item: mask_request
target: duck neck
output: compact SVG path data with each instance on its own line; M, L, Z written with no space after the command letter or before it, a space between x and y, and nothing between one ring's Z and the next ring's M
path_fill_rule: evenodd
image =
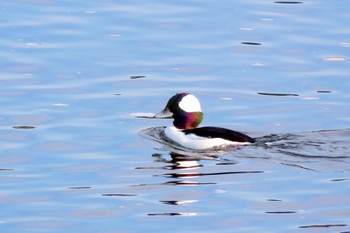
M181 129L192 129L197 127L201 122L203 118L203 113L201 112L183 112L183 113L176 115L174 115L174 121L173 123L176 128Z

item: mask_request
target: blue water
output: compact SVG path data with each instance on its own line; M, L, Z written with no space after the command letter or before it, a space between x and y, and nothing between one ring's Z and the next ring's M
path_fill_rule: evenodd
M0 105L0 206L0 232L262 232L350 232L350 226L350 160L349 156L350 126L349 64L350 52L350 6L341 0L331 1L320 0L290 3L274 1L137 1L100 1L6 0L0 2ZM140 134L144 129L169 125L171 120L135 118L132 113L161 111L169 97L178 92L191 92L200 99L205 116L203 125L216 125L244 132L268 143L268 146L254 145L213 156L175 152L161 143L143 138Z

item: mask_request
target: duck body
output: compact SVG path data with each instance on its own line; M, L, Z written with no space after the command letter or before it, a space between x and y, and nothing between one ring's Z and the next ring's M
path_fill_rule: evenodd
M198 99L193 95L186 93L180 93L171 97L163 111L155 116L158 118L174 118L173 125L166 127L164 131L165 136L173 142L185 148L197 150L206 150L221 147L232 145L232 146L247 145L256 141L247 135L239 132L224 128L208 126L202 127L197 127L201 122L203 118L203 114Z
M201 127L193 129L186 130L182 130L177 128L173 126L167 126L164 131L165 135L172 141L186 148L197 150L204 150L223 147L228 145L234 146L247 145L254 142L254 139L250 138L246 138L244 134L231 130L223 128L217 127Z

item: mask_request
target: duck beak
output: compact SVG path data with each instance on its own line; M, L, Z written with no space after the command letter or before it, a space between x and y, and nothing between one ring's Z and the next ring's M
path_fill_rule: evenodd
M173 113L166 107L164 110L159 113L154 115L154 118L159 118L164 119L173 118Z

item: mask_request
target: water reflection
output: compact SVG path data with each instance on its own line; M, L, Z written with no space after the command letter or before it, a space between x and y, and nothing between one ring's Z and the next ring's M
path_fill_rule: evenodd
M193 203L198 202L198 200L180 200L182 201L176 200L172 200L170 201L160 201L161 203L169 205L181 205Z
M37 127L33 126L30 126L24 125L22 126L13 126L14 129L33 129Z
M149 213L148 216L195 216L198 214L196 213Z
M282 4L301 4L304 2L298 1L276 1L273 3Z
M298 227L300 228L327 228L340 227L344 227L349 225L345 224L318 224L316 225L308 225ZM349 232L347 231L343 233Z
M199 182L191 179L199 178L200 174L199 169L203 167L198 158L193 158L193 157L182 154L172 152L169 154L170 158L166 158L161 154L153 154L153 157L157 159L155 161L160 163L164 163L167 165L162 167L164 170L168 170L175 171L172 173L161 174L162 178L163 177L175 179L164 183L165 185L188 186L195 186L207 184L214 184L216 183L203 182ZM160 203L170 206L181 206L191 204L199 201L195 199L184 199L184 195L179 195L179 199L159 200ZM158 213L148 213L147 216L187 216L185 217L193 216L197 216L198 212L162 212Z
M202 172L197 169L203 167L199 162L200 158L194 158L189 155L183 154L179 154L174 152L170 152L171 160L160 159L163 163L165 161L168 163L173 163L165 168L176 171L174 172L162 174L163 177L172 178L194 178L206 176L230 175L244 174L248 174L263 173L263 171L256 170L248 171L236 171L216 172L218 171L212 172ZM225 163L219 163L220 165L235 164L233 163L229 163L223 162ZM159 153L157 156L161 156ZM215 184L214 182L209 184ZM193 184L192 180L190 183Z
M174 170L179 170L183 169L190 170L196 169L203 166L199 163L199 159L184 155L185 154L174 153L176 152L171 152L170 155L171 159L169 160L163 158L161 154L153 154L152 156L157 158L156 162L164 162L170 164L170 165L166 167L167 169Z
M162 154L153 154L153 157L157 158L156 162L160 162L168 164L167 166L163 167L166 171L167 170L175 171L170 173L165 173L159 176L169 178L173 178L177 179L164 183L169 185L201 185L216 184L212 182L199 182L190 179L197 178L204 175L198 169L204 166L200 164L200 159L185 154L181 154L173 152L169 152L170 159L166 159Z
M171 180L155 185L170 185L175 186L177 191L173 191L167 195L161 195L157 202L164 204L164 211L148 213L147 216L196 216L200 214L198 211L198 206L208 205L208 199L201 195L198 195L202 190L211 189L227 178L219 178L222 177L228 177L231 175L239 175L263 173L263 171L247 170L237 171L236 168L237 163L214 157L209 160L208 157L203 157L190 153L169 152L167 153L156 153L152 155L156 163L160 163L163 172L153 176L160 177ZM227 193L220 190L215 190L213 195L222 195L222 193ZM194 187L197 192L188 192L189 187L192 191ZM224 166L227 170L225 171L217 166ZM205 195L207 191L203 191L203 195ZM207 177L217 177L213 179Z

